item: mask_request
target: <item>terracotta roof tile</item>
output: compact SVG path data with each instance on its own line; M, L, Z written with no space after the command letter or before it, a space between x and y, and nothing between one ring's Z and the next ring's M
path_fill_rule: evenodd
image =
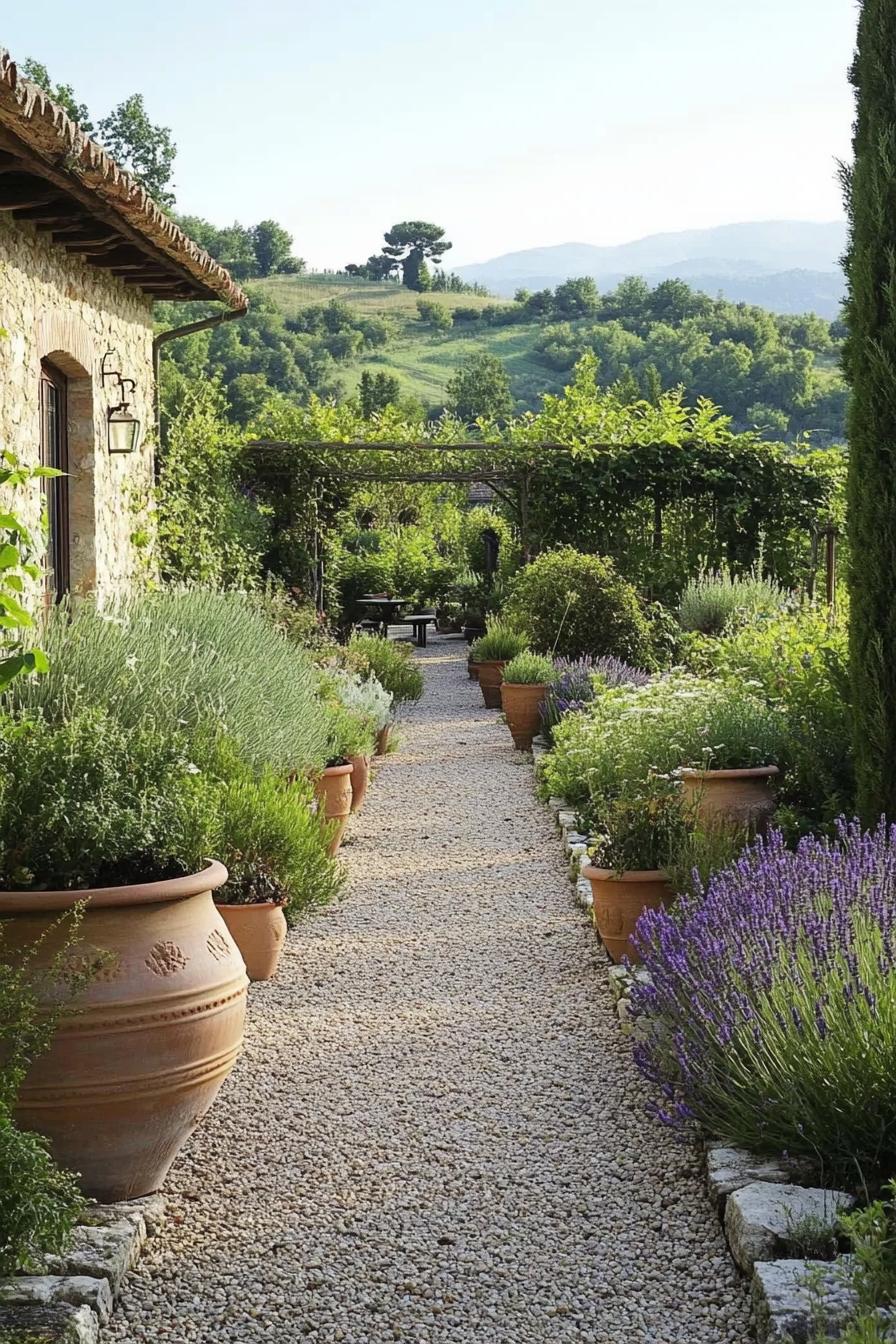
M20 139L33 155L95 194L97 198L196 283L198 297L215 297L235 309L247 306L248 299L226 270L184 233L133 177L124 171L97 142L90 139L40 87L21 77L7 51L0 47L0 124Z

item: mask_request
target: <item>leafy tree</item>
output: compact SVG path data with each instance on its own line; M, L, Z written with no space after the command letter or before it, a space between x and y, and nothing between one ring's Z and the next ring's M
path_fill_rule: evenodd
M169 188L176 151L170 129L153 124L148 118L142 94L133 94L116 107L110 114L99 121L98 131L102 141L110 154L137 179L160 205L167 208L174 204L174 194Z
M447 403L449 410L461 420L469 424L480 418L500 420L505 419L512 414L513 404L509 378L505 367L500 359L490 354L475 354L466 359L453 374L447 386Z
M348 263L345 268L347 274L374 281L382 281L391 279L398 265L393 258L380 254L368 256L367 262L360 264Z
M420 320L429 324L437 331L446 331L451 329L453 322L451 311L442 302L422 299L417 301L417 309Z
M848 413L849 465L847 494L850 541L850 652L859 810L868 825L883 812L896 821L896 605L896 475L893 456L896 439L896 304L896 220L889 205L896 192L896 63L896 7L891 0L863 0L859 16L857 49L850 76L856 91L853 168L843 172L850 226L846 265L848 287L845 368L852 390Z
M262 557L269 546L269 531L262 512L239 485L238 472L242 436L226 421L224 393L214 379L194 382L170 426L164 451L161 455L158 488L158 543L161 574L166 580L221 586L252 586L259 580Z
M554 310L558 317L584 317L591 316L597 312L600 305L600 296L593 278L587 276L570 279L557 287L554 293Z
M264 277L287 269L292 259L292 236L274 220L268 219L257 223L252 230L252 240L258 275Z
M650 310L656 320L671 322L682 322L687 318L706 313L711 302L707 296L691 289L685 282L679 279L672 278L661 282L655 287L650 297Z
M23 76L43 89L51 99L61 105L67 114L80 128L86 135L91 135L95 129L86 105L78 101L72 86L67 84L54 84L45 65L29 57L22 65L21 72Z
M536 318L553 315L554 309L553 291L546 288L528 295L523 304L526 316Z
M366 370L362 373L359 385L359 396L362 416L366 420L371 420L388 406L398 402L400 391L399 380L394 376L381 371L374 374Z
M423 221L406 221L395 225L385 233L384 257L389 258L392 266L401 266L403 284L408 288L419 290L425 288L428 275L427 260L440 261L452 244L444 239L445 230L434 224Z

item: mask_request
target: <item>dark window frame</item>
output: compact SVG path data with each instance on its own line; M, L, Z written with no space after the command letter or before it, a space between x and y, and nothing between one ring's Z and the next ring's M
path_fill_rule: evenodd
M39 396L40 400L40 460L42 465L54 468L65 474L41 480L49 523L47 555L48 565L46 590L48 601L59 602L70 590L71 578L69 464L67 410L68 378L48 360L41 361Z

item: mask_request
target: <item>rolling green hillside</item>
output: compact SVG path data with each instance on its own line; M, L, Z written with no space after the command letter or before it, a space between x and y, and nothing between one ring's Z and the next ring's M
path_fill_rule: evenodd
M355 395L364 370L395 375L403 394L415 397L428 410L443 407L451 375L471 354L497 355L508 372L516 411L537 410L543 393L563 390L582 354L595 354L602 385L620 384L629 396L654 398L660 389L682 387L689 403L706 396L732 416L736 429L755 427L768 437L808 434L815 445L842 439L846 392L839 369L841 332L819 317L784 315L706 295L677 280L653 287L632 279L603 294L588 280L570 280L554 290L525 293L512 304L487 296L436 291L421 295L398 284L334 275L283 275L256 282L251 289L274 305L306 352L322 349L327 362L320 385L329 393ZM421 299L457 315L447 330L417 311Z
M398 378L403 393L418 398L428 409L444 404L446 386L455 368L471 354L485 352L499 356L505 363L520 407L534 406L541 392L562 389L569 376L548 368L532 356L532 345L542 326L536 322L494 328L460 327L447 333L437 332L417 317L417 300L424 296L449 308L484 308L496 302L494 298L465 294L437 293L422 296L396 283L380 283L332 275L274 277L252 285L275 301L287 317L294 316L301 308L337 299L362 312L389 319L394 331L385 350L366 354L340 364L339 377L345 393L355 392L362 370L389 372Z

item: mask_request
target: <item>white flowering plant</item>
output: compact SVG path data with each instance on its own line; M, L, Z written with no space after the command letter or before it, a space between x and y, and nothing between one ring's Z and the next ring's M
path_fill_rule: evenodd
M341 668L334 668L328 674L336 694L346 708L364 716L371 721L377 733L392 720L393 697L382 685L375 675L371 674L365 678L358 674Z

